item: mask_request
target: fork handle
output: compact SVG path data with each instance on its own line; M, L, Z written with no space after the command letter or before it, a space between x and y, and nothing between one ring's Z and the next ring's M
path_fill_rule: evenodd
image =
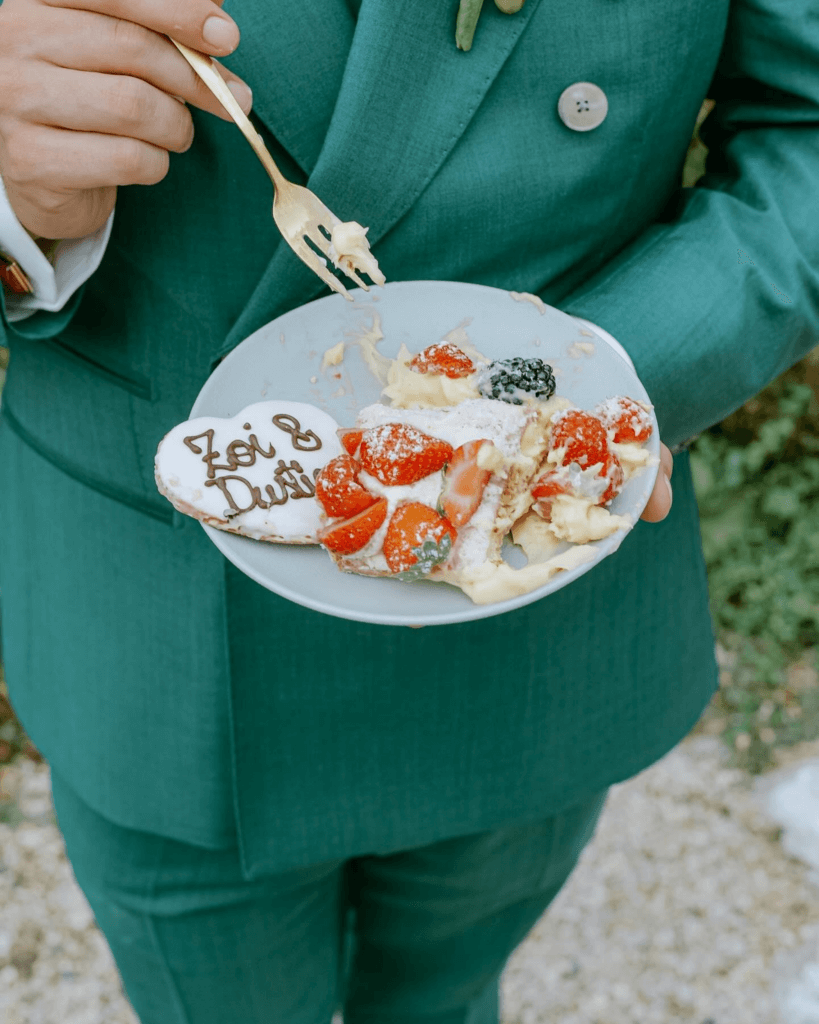
M243 111L209 56L192 49L172 38L171 41L185 58L199 77L223 105L242 132L267 171L277 190L286 185L286 181L268 151L261 137Z

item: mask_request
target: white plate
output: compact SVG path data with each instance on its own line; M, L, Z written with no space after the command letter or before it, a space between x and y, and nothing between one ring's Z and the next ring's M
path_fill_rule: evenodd
M272 399L309 402L329 412L343 426L353 425L358 409L379 399L381 386L364 362L357 339L379 326L385 336L377 351L393 358L402 342L416 353L462 324L475 347L490 358L539 356L554 368L558 393L585 410L616 394L649 402L645 390L623 354L584 324L554 308L513 297L509 292L484 286L434 281L392 283L368 293L355 290L352 304L339 295L323 298L287 313L258 330L233 350L208 378L191 411L191 416L231 417L252 403ZM252 540L204 526L216 546L236 566L259 584L296 603L326 614L378 624L427 625L455 623L497 615L531 603L568 584L617 549L626 531L622 530L596 543L597 558L573 570L559 572L545 585L525 595L490 605L476 605L455 586L427 581L409 583L342 573L320 547L283 546ZM657 470L656 464L634 476L610 505L612 512L638 518L650 496ZM324 352L342 340L346 342L342 364L322 369ZM660 455L657 422L648 446L654 456Z

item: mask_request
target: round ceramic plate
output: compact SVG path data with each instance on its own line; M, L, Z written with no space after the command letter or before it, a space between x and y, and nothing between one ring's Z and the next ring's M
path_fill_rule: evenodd
M649 398L621 348L592 332L587 324L529 297L484 286L449 282L398 282L370 292L353 291L353 303L338 295L322 298L279 317L247 338L222 361L203 387L191 411L191 416L233 417L246 406L263 400L282 399L311 403L328 412L341 426L352 426L359 408L379 400L381 385L364 359L379 333L384 335L375 350L393 358L403 342L411 352L420 351L460 326L465 329L471 343L488 358L540 357L554 368L558 393L585 410L610 396L623 395L647 402ZM429 625L455 623L497 615L531 603L568 584L616 550L627 531L623 529L595 544L596 558L574 569L559 572L545 585L525 595L489 605L477 605L453 585L428 581L408 583L386 578L370 578L341 572L321 547L277 545L246 538L204 526L216 546L237 567L260 584L286 598L320 612L354 620L391 625ZM650 496L656 474L659 440L656 426L648 444L655 463L632 478L609 508L636 521ZM344 358L338 365L324 366L324 353L344 341ZM516 567L526 563L521 551L509 544L507 558Z

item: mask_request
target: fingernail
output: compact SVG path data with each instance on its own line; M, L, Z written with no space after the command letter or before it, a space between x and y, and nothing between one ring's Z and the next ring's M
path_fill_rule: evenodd
M240 37L238 28L232 20L217 16L212 16L205 21L202 31L202 36L206 43L213 48L225 53L233 52L238 45Z
M240 81L229 81L228 87L245 113L249 113L252 107L253 98L251 89L244 83Z
M671 482L669 477L665 473L664 475L665 481L668 491L670 501L673 503L673 492Z

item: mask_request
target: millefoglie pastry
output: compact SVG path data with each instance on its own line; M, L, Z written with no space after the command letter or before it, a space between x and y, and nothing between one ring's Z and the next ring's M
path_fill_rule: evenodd
M202 417L177 425L161 442L154 462L157 486L178 510L219 529L278 544L322 544L342 570L368 576L387 576L407 581L426 578L459 586L475 603L490 603L533 591L557 573L593 560L598 553L592 543L634 524L630 518L612 514L608 506L625 482L655 459L644 445L653 431L650 407L623 396L612 397L588 413L556 394L552 369L538 358L489 361L464 341L458 345L447 339L413 356L404 346L389 364L383 401L362 408L353 427L341 429L332 417L310 404L280 400L255 403L231 418ZM528 563L514 569L501 556L507 537L524 550Z
M633 523L629 518L613 515L606 507L629 477L649 463L649 453L643 446L651 432L650 409L628 398L612 398L592 413L576 409L565 399L555 396L555 382L550 367L538 359L518 358L493 362L448 341L433 345L414 357L403 347L392 364L384 394L392 404L377 403L361 410L354 427L339 432L345 451L318 473L315 497L324 510L326 525L319 538L341 569L359 574L412 580L422 578L454 583L480 604L534 590L556 572L595 558L591 543ZM515 570L501 558L501 545L508 534L527 551L529 565Z

